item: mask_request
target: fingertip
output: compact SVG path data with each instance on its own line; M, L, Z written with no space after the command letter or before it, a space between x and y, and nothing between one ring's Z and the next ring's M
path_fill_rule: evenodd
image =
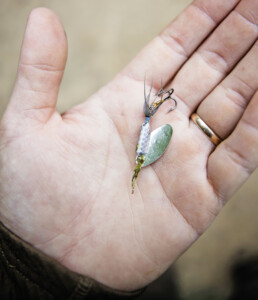
M32 9L28 17L28 23L33 22L35 22L35 24L44 23L51 24L52 26L58 30L63 31L63 27L62 23L57 15L51 9L44 7L37 7L33 9Z
M35 7L37 8L33 8L30 13L28 19L33 18L35 16L41 15L56 16L56 15L51 9L44 7Z
M26 29L23 44L21 56L21 62L26 64L27 62L31 64L35 58L35 63L41 63L37 60L47 61L51 64L59 69L64 65L64 61L66 61L67 55L67 41L65 32L62 24L60 20L56 14L51 10L47 8L43 7L39 7L32 10L29 15Z

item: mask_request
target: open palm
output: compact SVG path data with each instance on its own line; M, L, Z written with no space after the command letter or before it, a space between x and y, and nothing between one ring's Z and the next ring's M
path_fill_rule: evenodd
M65 64L67 48L62 26L53 12L43 8L34 10L30 16L25 35L16 83L9 105L1 122L0 159L0 219L8 228L45 253L53 257L72 270L91 277L111 287L124 290L133 290L146 285L163 273L176 258L207 228L224 204L258 165L258 145L257 42L258 30L250 11L257 11L257 2L252 0L210 1L197 0L191 5L157 37L110 83L85 102L71 109L61 116L55 109L58 90ZM174 87L179 108L167 115L168 106L164 104L150 122L153 129L167 123L173 127L174 131L171 142L165 153L158 161L142 170L137 181L134 195L131 194L131 180L135 163L135 148L143 119L143 82L145 72L154 78L154 87L159 90L161 77L166 87ZM224 141L216 148L189 118L196 109L199 115Z

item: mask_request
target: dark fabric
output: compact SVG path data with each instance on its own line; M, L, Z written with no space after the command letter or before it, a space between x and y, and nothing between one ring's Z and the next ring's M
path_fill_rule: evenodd
M71 271L53 259L45 255L11 232L0 222L0 299L24 299L28 300L55 299L71 299L75 300L84 299L121 299L135 297L142 293L143 289L133 292L124 292L111 289L91 279Z

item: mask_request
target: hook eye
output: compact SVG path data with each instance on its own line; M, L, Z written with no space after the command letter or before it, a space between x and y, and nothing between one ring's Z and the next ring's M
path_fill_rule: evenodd
M167 113L168 113L176 109L177 107L177 101L173 98L169 97L170 99L174 101L174 106L169 109Z

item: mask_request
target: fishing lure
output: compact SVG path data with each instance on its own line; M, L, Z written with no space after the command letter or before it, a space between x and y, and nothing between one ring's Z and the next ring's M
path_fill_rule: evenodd
M171 97L174 91L173 89L165 90L162 88L154 95L154 99L150 105L149 103L152 96L152 92L153 82L151 84L150 91L146 97L146 93L145 80L144 81L144 107L143 109L145 117L145 122L141 126L140 134L136 148L136 165L132 179L132 194L134 193L135 183L141 168L151 164L159 158L160 158L166 149L171 139L173 130L171 126L168 124L162 126L150 133L150 120L160 107L165 101L170 100L174 101L174 106L169 109L168 113L175 109L177 107L177 103L175 99Z

